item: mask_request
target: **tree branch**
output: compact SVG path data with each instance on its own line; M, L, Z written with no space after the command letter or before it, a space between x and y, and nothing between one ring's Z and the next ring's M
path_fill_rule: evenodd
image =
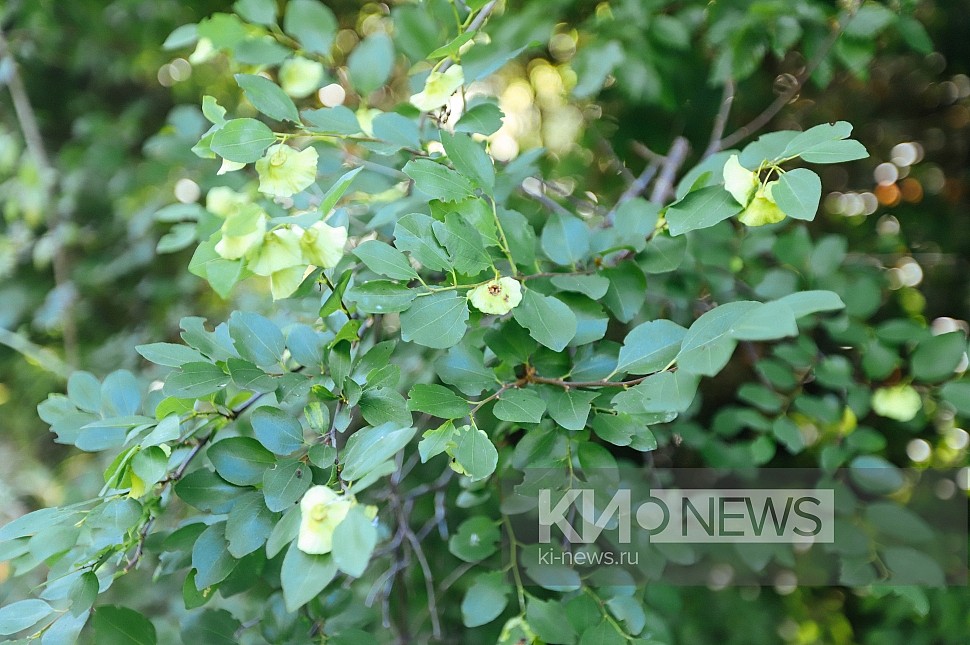
M468 27L463 33L476 32L480 29L493 11L497 7L498 0L491 0L480 10ZM443 62L438 71L443 73L454 64L454 59L450 58Z
M10 93L18 123L28 151L37 165L43 189L42 203L51 210L48 215L49 234L53 238L55 251L51 260L55 284L60 289L74 289L70 277L70 263L63 243L58 233L64 218L59 216L53 204L57 177L57 173L50 159L32 106L15 59L11 53L5 33L0 28L0 61L9 60L6 83ZM66 362L75 368L78 364L78 330L73 314L73 306L76 292L72 292L64 307L62 317L62 329Z
M703 154L702 159L706 158L718 151L721 150L721 142L730 113L735 94L735 85L733 79L728 78L725 83L722 97L719 109L714 121L708 145Z
M732 147L744 139L763 128L776 115L799 93L806 82L823 61L858 11L861 2L854 2L851 8L840 21L837 27L808 63L793 85L777 97L767 108L748 123L721 140L717 149L711 153Z
M650 201L659 204L664 203L672 191L673 185L678 171L685 161L689 151L689 143L685 137L676 137L661 167L661 171L650 197Z

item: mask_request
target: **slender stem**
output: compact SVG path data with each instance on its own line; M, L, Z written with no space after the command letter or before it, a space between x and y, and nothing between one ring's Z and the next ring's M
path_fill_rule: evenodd
M650 201L660 204L665 202L672 190L677 173L685 161L689 151L689 143L685 137L677 137L674 141L664 163L662 164L660 174L651 194Z
M724 86L723 93L719 109L714 121L708 145L701 158L706 158L718 151L722 149L721 142L726 126L729 117L735 94L735 84L732 78L728 78Z
M74 303L76 292L71 282L69 258L63 241L58 233L65 218L59 215L53 204L55 191L58 179L56 170L47 151L34 111L14 57L11 55L5 33L0 28L0 61L10 58L6 82L9 89L16 116L28 150L38 167L41 176L43 193L41 202L50 209L48 220L51 236L55 243L52 265L55 283L58 288L73 290L62 311L62 329L66 362L77 367L79 358L79 336L74 313Z
M730 148L744 139L760 130L792 100L801 90L804 85L814 72L825 59L849 23L855 16L862 2L853 2L852 6L839 23L837 27L808 63L793 85L780 95L763 111L748 123L721 140L717 150Z
M526 608L524 587L519 569L518 560L518 544L508 516L509 515L503 514L502 521L508 536L510 548L510 566L516 588L518 604L520 612L524 612Z
M498 0L492 0L485 5L481 9L467 26L467 28L462 30L462 33L473 32L477 32L484 24L497 5ZM437 71L444 73L454 62L452 58L447 58Z

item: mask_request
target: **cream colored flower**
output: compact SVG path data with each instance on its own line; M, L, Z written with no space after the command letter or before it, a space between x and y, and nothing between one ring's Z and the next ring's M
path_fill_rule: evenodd
M741 206L748 206L759 184L757 174L745 168L740 164L738 154L730 157L725 164L723 170L724 187L735 199Z
M910 385L902 384L878 389L872 394L871 403L874 411L881 416L903 422L911 421L922 407L922 400L918 392Z
M307 490L300 503L301 519L297 543L297 548L306 553L319 555L328 553L332 550L334 530L343 520L355 502L335 492L328 487L317 485Z
M754 197L739 217L739 221L748 226L753 227L776 223L785 219L786 215L776 204L771 194L771 189L778 181L771 181L763 188L759 188Z
M241 258L260 245L266 232L267 218L264 212L257 206L253 204L247 204L238 208L227 216L221 228L222 237L215 246L216 251L223 259L232 260Z
M206 210L220 217L227 217L241 207L250 203L249 197L243 193L238 193L227 187L223 186L219 186L209 190L206 196Z
M304 98L316 91L324 80L324 66L320 63L303 58L298 55L283 62L280 67L278 76L281 88L290 96L296 98Z
M290 296L297 290L304 280L307 271L305 266L295 266L277 271L270 275L270 287L273 300L278 300L286 298Z
M324 268L331 268L337 265L343 256L344 247L348 238L348 232L346 227L332 227L323 222L317 222L304 231L300 241L300 246L302 250L304 259L310 264Z
M521 302L522 298L521 284L515 279L510 277L503 277L496 280L492 280L471 290L467 296L471 304L483 313L500 315L508 313Z
M443 73L432 71L426 79L424 89L410 97L410 103L423 112L429 112L441 107L447 103L452 95L464 84L464 78L463 71L460 65L452 65Z
M301 228L294 226L275 229L264 236L258 251L248 265L249 270L256 275L269 276L281 270L297 266L306 266L300 247L300 239L303 232Z
M264 156L254 163L260 180L259 187L260 192L279 197L288 197L300 192L315 182L317 171L318 153L314 148L308 147L299 151L284 144L279 144L269 147Z

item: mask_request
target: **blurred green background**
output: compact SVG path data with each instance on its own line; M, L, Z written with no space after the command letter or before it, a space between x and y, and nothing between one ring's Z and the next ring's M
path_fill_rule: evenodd
M203 162L189 152L205 125L197 108L203 94L234 94L230 73L217 64L191 66L183 51L165 51L161 45L173 28L231 8L232 2L211 0L10 0L0 3L4 53L0 71L0 524L35 508L90 496L101 486L101 458L55 444L35 408L50 392L63 390L66 372L79 367L101 376L122 367L150 379L156 376L132 349L138 343L176 339L179 319L189 314L221 319L231 307L185 269L192 249L160 255L155 249L170 225L154 221L154 212L176 200L197 201ZM831 84L822 91L811 84L773 120L772 129L798 129L825 120L849 120L872 158L828 169L823 176L823 214L811 225L813 237L834 232L848 237L850 254L865 255L884 269L898 295L888 312L931 322L947 316L965 330L970 308L970 0L920 1L913 12L932 38L932 51L921 52L896 31L880 37L873 60L863 59L855 74L837 68ZM682 642L754 642L749 633L763 631L765 642L942 642L970 633L967 589L930 593L931 616L920 619L909 604L859 596L841 588L798 590L786 597L747 589L717 594L704 590L675 591L659 587L650 592L654 604L684 616ZM677 85L659 97L606 90L598 97L602 128L577 133L592 150L604 139L635 173L644 165L634 141L661 151L676 134L702 142L721 97L694 60L676 61L684 66ZM741 125L760 113L804 61L768 56L738 88L731 124ZM45 169L30 153L14 107L11 58L15 59L51 166ZM547 124L515 143L521 149L541 144L554 148L562 114L544 104L540 87L528 95ZM351 36L369 14L386 12L387 5L341 1L328 3ZM596 3L556 2L548 20L579 21L598 9ZM542 83L534 68L522 62L506 70L506 87ZM582 159L563 154L558 174L583 173ZM263 296L240 291L235 297L237 307ZM905 455L906 437L898 437L889 454ZM529 20L545 10L541 2L531 2ZM851 64L854 52L844 51L842 63ZM10 573L0 564L0 584ZM546 56L547 42L534 55Z

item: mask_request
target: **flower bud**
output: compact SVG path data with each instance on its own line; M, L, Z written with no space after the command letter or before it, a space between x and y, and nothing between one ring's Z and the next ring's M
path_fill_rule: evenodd
M268 148L264 156L254 163L260 180L259 187L260 192L279 197L288 197L300 192L310 186L316 180L318 153L314 148L309 147L299 151L284 144L278 144Z
M223 259L232 260L241 258L257 247L262 241L266 231L267 217L259 207L253 204L247 204L228 215L221 228L222 237L215 246L216 251Z
M500 315L508 313L522 301L521 285L516 279L509 277L503 277L496 280L492 280L471 290L468 294L469 302L483 313Z
M301 228L293 226L275 229L264 236L258 251L248 265L249 270L256 275L269 276L279 271L296 266L306 266L300 247L300 237L303 232Z
M310 264L324 268L331 268L337 265L342 257L348 234L346 227L332 227L322 222L318 222L304 231L300 241L300 245L305 260Z
M226 218L241 207L250 203L249 197L244 194L238 193L227 187L223 186L218 186L209 190L206 196L206 210L215 215Z
M753 227L776 223L785 219L786 215L775 203L771 196L771 190L776 181L772 181L763 189L758 189L754 198L740 215L739 220L745 225Z
M758 178L756 174L740 165L738 154L730 157L725 164L723 170L724 187L740 205L747 206L751 200L758 186Z
M301 520L296 547L305 553L319 555L328 553L332 550L334 530L343 520L355 502L335 492L327 486L316 485L307 490L300 503Z
M873 394L871 400L872 408L878 415L902 422L906 422L912 420L922 407L922 400L918 392L910 385L903 384L877 389Z
M297 56L283 62L280 67L278 77L281 87L285 93L294 98L305 98L317 90L324 80L324 69L323 64Z
M463 71L460 65L452 65L443 73L432 71L426 79L424 89L420 92L411 96L410 103L423 112L430 112L447 104L450 98L464 83Z

